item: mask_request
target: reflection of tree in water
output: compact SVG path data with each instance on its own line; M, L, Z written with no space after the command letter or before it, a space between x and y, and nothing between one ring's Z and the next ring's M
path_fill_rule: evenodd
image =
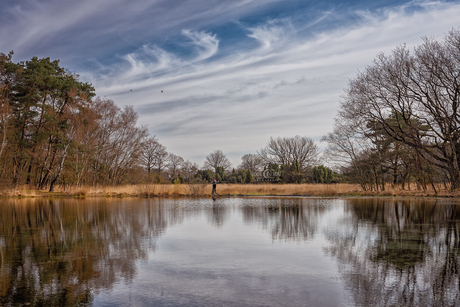
M175 221L174 212L166 212L161 204L138 201L134 203L123 201L49 200L16 200L14 201L3 201L0 210L0 305L13 305L27 304L31 306L67 306L84 304L92 301L95 291L110 288L116 282L122 280L129 282L136 275L135 260L147 258L145 239L150 239L150 247L154 246L154 239L163 233L167 225Z
M248 200L242 208L244 222L247 224L257 223L262 225L263 229L267 229L271 232L273 240L288 241L292 240L296 241L312 239L317 230L319 215L325 211L328 206L326 200L308 199L257 199L257 200Z
M413 200L400 201L396 200L372 199L368 200L349 200L346 214L337 229L325 231L332 244L326 251L338 258L340 270L348 288L351 292L356 305L363 306L460 306L460 267L459 262L460 206L454 204Z
M211 224L217 227L222 227L226 218L228 217L228 213L229 213L225 205L215 204L214 204L211 209L207 210L210 212L210 215ZM212 210L213 211L210 211L208 210Z

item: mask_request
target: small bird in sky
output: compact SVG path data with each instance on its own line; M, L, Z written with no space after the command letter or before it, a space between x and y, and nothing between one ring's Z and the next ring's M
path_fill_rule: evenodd
M161 90L161 93L163 93L163 90Z
M132 91L132 90L133 89L129 90Z

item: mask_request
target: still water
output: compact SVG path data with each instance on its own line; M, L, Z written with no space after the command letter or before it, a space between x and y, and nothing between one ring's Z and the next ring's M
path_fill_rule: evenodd
M381 199L249 198L228 198L215 201L204 199L24 199L0 201L0 306L460 306L460 205L452 200Z

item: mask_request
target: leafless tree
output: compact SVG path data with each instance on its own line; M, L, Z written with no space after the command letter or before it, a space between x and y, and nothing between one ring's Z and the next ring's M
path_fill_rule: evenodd
M111 141L111 163L109 164L111 167L110 175L113 183L117 183L118 184L125 171L135 165L142 149L143 142L147 135L147 129L136 127L137 116L132 107L126 107L124 111L120 114L118 128Z
M390 137L415 149L420 156L426 160L431 159L432 163L448 173L452 189L460 189L460 49L460 30L453 29L445 37L444 41L438 41L424 37L423 43L415 48L412 53L406 46L397 47L389 56L381 53L375 59L372 64L350 81L340 108L339 117L345 120L359 118L364 121L378 123Z
M148 138L144 143L142 147L141 158L140 156L142 167L143 165L146 169L149 176L151 175L151 171L155 166L155 162L156 162L155 158L157 154L157 152L161 147L162 146L155 137L155 136Z
M231 162L229 160L223 153L221 150L216 150L210 154L206 157L206 161L204 163L204 168L213 169L216 173L218 167L222 167L224 170L228 170L231 166Z
M269 163L284 164L288 165L297 162L301 170L303 170L317 162L319 152L317 146L312 139L305 136L302 137L297 135L297 136L289 138L283 137L284 138L279 137L275 139L271 137L266 147L261 149L258 153L261 159L267 164Z
M238 168L241 169L247 170L251 170L253 174L258 174L263 167L263 160L259 155L255 154L245 154L241 159L242 161Z
M372 144L369 139L365 137L365 133L359 120L347 121L342 120L339 116L335 120L333 132L329 133L323 137L321 141L329 143L324 152L323 156L326 162L333 165L338 169L353 169L357 174L357 181L361 183L363 189L367 190L366 181L365 181L368 169L363 169L363 157L368 155L369 152L373 150Z
M183 165L184 161L185 160L181 157L172 153L169 153L168 160L168 165L167 163L168 170L169 180L172 180L179 172Z
M166 166L169 160L169 154L168 154L166 146L159 144L159 145L154 155L154 163L156 170L160 176Z
M195 174L196 174L199 169L199 165L197 163L193 163L188 160L183 163L183 165L181 171L182 176L184 176L184 178L189 179Z
M93 183L97 182L97 177L102 176L103 183L108 184L119 184L126 172L135 165L139 163L144 143L148 135L147 128L136 126L138 116L132 107L127 107L122 111L110 100L95 100L97 112L100 116L96 131L93 136L97 140L96 145L97 151L95 155L93 164L95 180Z

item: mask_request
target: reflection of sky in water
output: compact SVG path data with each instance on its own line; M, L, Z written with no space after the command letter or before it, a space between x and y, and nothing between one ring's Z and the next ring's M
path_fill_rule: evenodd
M148 260L139 264L137 276L131 284L118 284L109 292L103 292L95 298L94 305L146 305L150 304L196 306L208 305L261 306L345 306L345 294L339 281L337 269L332 259L324 256L323 248L326 242L322 235L318 234L304 241L273 240L270 231L279 213L275 213L268 217L268 226L262 227L255 219L253 223L244 222L244 208L249 206L258 209L262 206L279 206L279 200L227 199L213 207L204 204L202 210L192 218L168 228L163 236L157 241L155 252L149 252ZM304 204L304 201L294 200L295 205ZM338 216L334 211L339 210L337 206L329 213ZM212 214L221 216L212 218ZM263 220L265 216L258 216Z
M253 198L201 199L115 199L3 200L0 207L0 306L71 306L80 305L113 306L349 306L460 306L460 206L452 200L431 200L379 198L344 199L278 198Z

